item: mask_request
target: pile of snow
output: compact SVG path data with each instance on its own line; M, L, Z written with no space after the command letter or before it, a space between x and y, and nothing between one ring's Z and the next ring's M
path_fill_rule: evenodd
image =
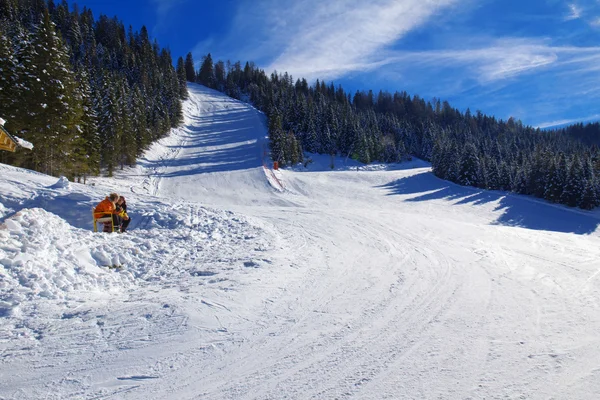
M68 178L64 177L66 176L61 176L57 182L54 185L50 186L50 188L55 189L68 189L70 184Z
M148 284L159 284L169 277L184 282L197 277L208 277L223 273L235 274L245 270L247 265L261 265L267 262L263 252L272 247L273 234L263 224L229 211L211 209L187 202L168 203L152 196L132 194L127 196L132 222L126 234L92 232L91 208L106 196L107 188L71 183L65 176L58 179L23 169L1 165L0 204L0 316L11 316L25 303L49 300L88 299L95 294L120 292ZM123 266L119 269L108 269L113 266Z
M98 268L97 263L90 255L88 248L91 234L75 230L62 219L42 209L23 209L6 220L0 227L0 299L1 313L8 314L11 309L26 300L38 297L58 299L66 297L68 293L79 290L88 291L108 290L116 284L122 287L131 284L132 278L130 274L110 275Z

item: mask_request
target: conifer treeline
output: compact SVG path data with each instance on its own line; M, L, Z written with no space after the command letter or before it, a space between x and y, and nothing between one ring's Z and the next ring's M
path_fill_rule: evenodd
M249 62L242 70L240 63L225 65L226 74L217 76L215 72L224 68L221 61L213 69L210 54L204 59L201 70L204 74L188 75L188 78L222 91L238 99L246 95L252 103L269 117L269 134L273 160L283 165L302 161L302 149L310 152L348 156L365 163L373 161L396 162L414 155L432 163L433 171L438 177L463 185L486 189L511 191L543 198L553 202L590 209L600 204L600 153L596 145L600 143L600 124L578 124L558 130L546 131L526 126L512 118L505 121L468 110L464 113L439 100L426 101L418 96L410 96L405 92L357 92L352 95L344 91L342 87L317 81L315 86L309 86L305 79L293 80L290 75L273 73L269 76Z
M8 120L7 129L35 144L33 152L2 153L0 160L55 175L63 174L74 178L98 173L104 166L110 175L115 168L132 163L149 144L164 135L181 121L181 101L187 94L186 81L198 82L235 98L250 101L268 116L272 157L282 165L302 161L303 151L348 156L363 162L398 162L413 155L432 162L433 170L437 176L457 183L481 188L507 190L539 197L555 202L590 209L600 204L600 124L578 124L558 130L544 131L525 126L514 120L502 121L480 113L462 112L439 100L428 101L404 92L366 92L346 93L341 86L318 81L311 87L304 78L294 81L287 73L267 75L251 63L213 62L210 54L205 57L198 72L190 53L173 67L170 53L150 40L145 26L138 32L128 31L118 19L101 16L95 21L90 9L69 8L65 0L58 5L52 0L0 0L0 115Z
M54 175L65 175L71 178L78 178L97 173L104 167L110 176L116 167L133 164L136 158L152 142L163 136L180 123L182 116L181 101L187 93L183 60L180 58L181 70L174 68L169 50L161 49L156 41L152 43L144 26L138 33L125 28L120 20L102 15L95 21L91 9L70 8L65 0L58 4L51 0L0 0L0 116L7 120L7 129L35 145L32 152L2 153L2 161Z

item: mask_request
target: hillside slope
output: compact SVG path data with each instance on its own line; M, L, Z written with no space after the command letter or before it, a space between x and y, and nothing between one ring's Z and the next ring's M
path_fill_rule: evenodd
M342 159L316 156L308 167L273 172L263 167L266 131L263 116L252 107L200 86L191 85L184 126L153 146L135 168L120 170L114 178L96 178L93 185L54 185L57 179L0 165L0 278L0 360L2 367L0 398L240 399L557 398L595 399L600 391L598 331L600 327L600 244L595 213L578 212L517 196L460 187L433 177L427 165L419 161L393 166L364 166ZM126 194L133 219L131 232L124 235L92 234L87 216L92 205L113 189ZM100 265L118 262L127 266L123 271L110 271Z

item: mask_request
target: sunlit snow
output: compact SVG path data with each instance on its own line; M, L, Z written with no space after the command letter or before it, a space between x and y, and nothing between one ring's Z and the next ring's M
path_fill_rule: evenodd
M517 398L596 399L600 391L600 245L597 213L578 211L515 195L461 187L436 178L420 159L396 165L363 165L346 158L312 155L307 165L273 171L269 160L265 117L252 107L199 85L190 85L190 98L184 103L185 123L149 149L135 167L117 171L114 178L93 178L83 185L0 163L0 398L15 399L467 399ZM132 222L127 233L92 233L92 208L112 191L126 197Z

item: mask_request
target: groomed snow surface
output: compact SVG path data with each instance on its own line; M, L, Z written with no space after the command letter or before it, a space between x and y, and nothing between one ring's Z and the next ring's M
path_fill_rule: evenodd
M417 160L393 166L362 165L346 159L314 156L308 165L273 172L268 159L264 116L252 107L200 86L191 84L184 125L153 146L134 168L119 170L114 178L95 178L83 185L0 164L0 399L600 399L600 245L597 213L581 212L519 196L460 187L434 177L427 164ZM133 222L126 234L92 233L91 208L112 191L125 195Z

